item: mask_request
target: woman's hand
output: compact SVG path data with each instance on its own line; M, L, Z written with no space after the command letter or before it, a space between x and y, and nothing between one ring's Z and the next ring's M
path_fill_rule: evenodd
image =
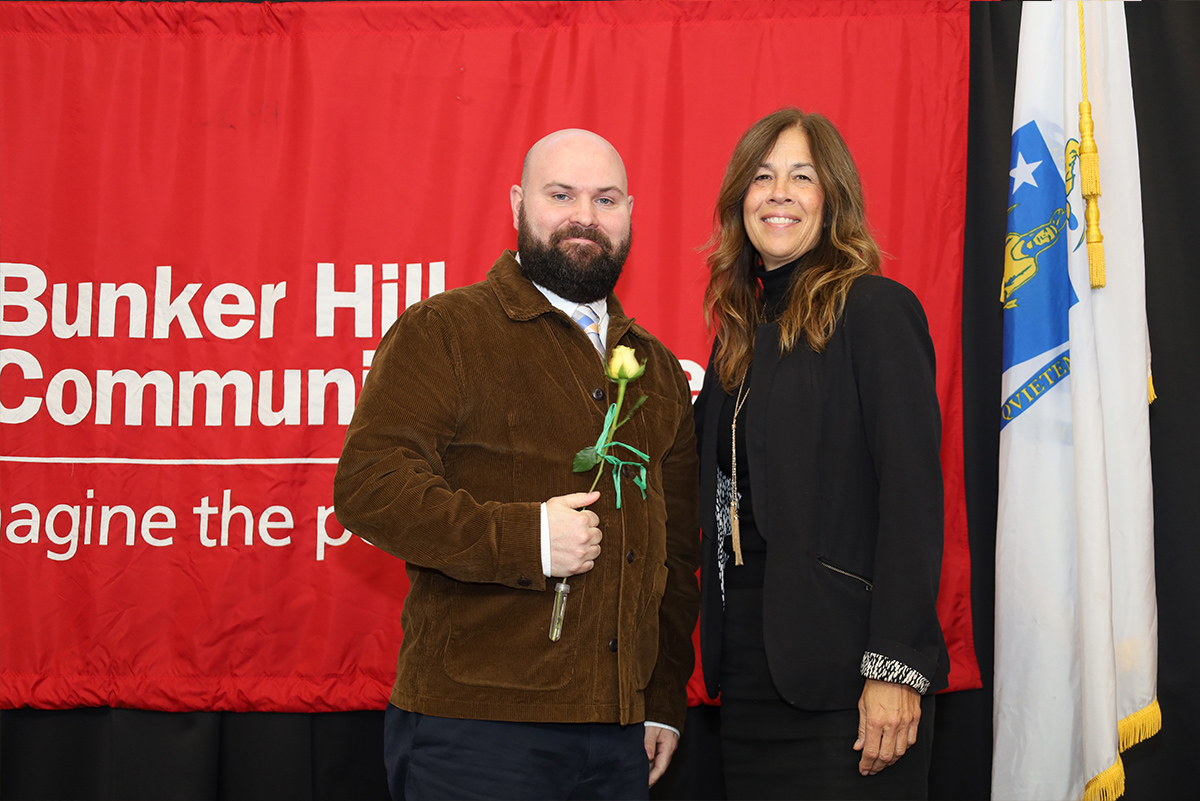
M861 775L873 775L896 762L916 742L918 726L921 713L921 695L907 685L871 679L867 679L858 705L860 714L858 737L852 748L863 752L859 767Z

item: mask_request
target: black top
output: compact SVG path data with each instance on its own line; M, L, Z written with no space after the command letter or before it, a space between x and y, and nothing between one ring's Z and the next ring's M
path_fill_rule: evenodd
M739 520L740 542L744 562L742 566L735 565L732 539L728 537L723 545L728 558L725 575L726 586L737 588L762 587L765 567L766 542L754 521L752 497L752 483L749 476L746 446L746 428L744 424L737 429L737 484L739 496ZM786 306L788 290L798 262L791 262L772 271L759 266L756 273L761 285L765 320L773 322L779 318ZM733 442L729 433L725 433L717 442L717 465L726 476L731 475L731 453ZM731 432L736 400L736 392L732 395L726 393L719 417L718 431ZM742 389L749 385L749 373ZM730 514L726 510L718 510L717 514Z

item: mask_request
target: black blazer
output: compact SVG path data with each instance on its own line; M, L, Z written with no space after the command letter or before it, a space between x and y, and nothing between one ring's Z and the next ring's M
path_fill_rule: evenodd
M787 701L808 711L855 708L864 686L860 668L865 651L899 661L930 679L932 693L947 685L948 656L936 613L943 541L943 489L939 455L941 424L935 386L935 355L925 316L917 298L904 286L880 276L863 276L852 284L842 318L822 354L801 343L781 357L777 323L758 326L748 395L743 410L754 519L768 546L764 583L764 635L767 658L776 687ZM724 393L711 362L695 408L701 476L700 510L703 535L701 636L703 672L709 695L717 695L723 618L717 574L716 514L715 501L717 440L731 434L717 429Z

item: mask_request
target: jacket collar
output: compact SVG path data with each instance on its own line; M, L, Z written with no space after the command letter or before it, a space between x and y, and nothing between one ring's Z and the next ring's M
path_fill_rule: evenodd
M545 314L564 315L552 305L537 287L523 275L513 250L507 248L488 271L486 279L508 317L515 321L528 321ZM640 338L647 340L651 339L649 334L626 315L614 292L610 292L606 298L608 318L608 336L610 342L617 342L628 332Z

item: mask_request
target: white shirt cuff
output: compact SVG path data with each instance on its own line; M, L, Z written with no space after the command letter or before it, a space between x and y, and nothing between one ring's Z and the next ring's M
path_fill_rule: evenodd
M540 506L540 529L542 570L545 577L551 578L550 535L550 530L546 503L543 502Z
M651 726L666 729L676 734L677 738L681 736L680 732L677 728L664 724L652 721L645 721L644 726Z

